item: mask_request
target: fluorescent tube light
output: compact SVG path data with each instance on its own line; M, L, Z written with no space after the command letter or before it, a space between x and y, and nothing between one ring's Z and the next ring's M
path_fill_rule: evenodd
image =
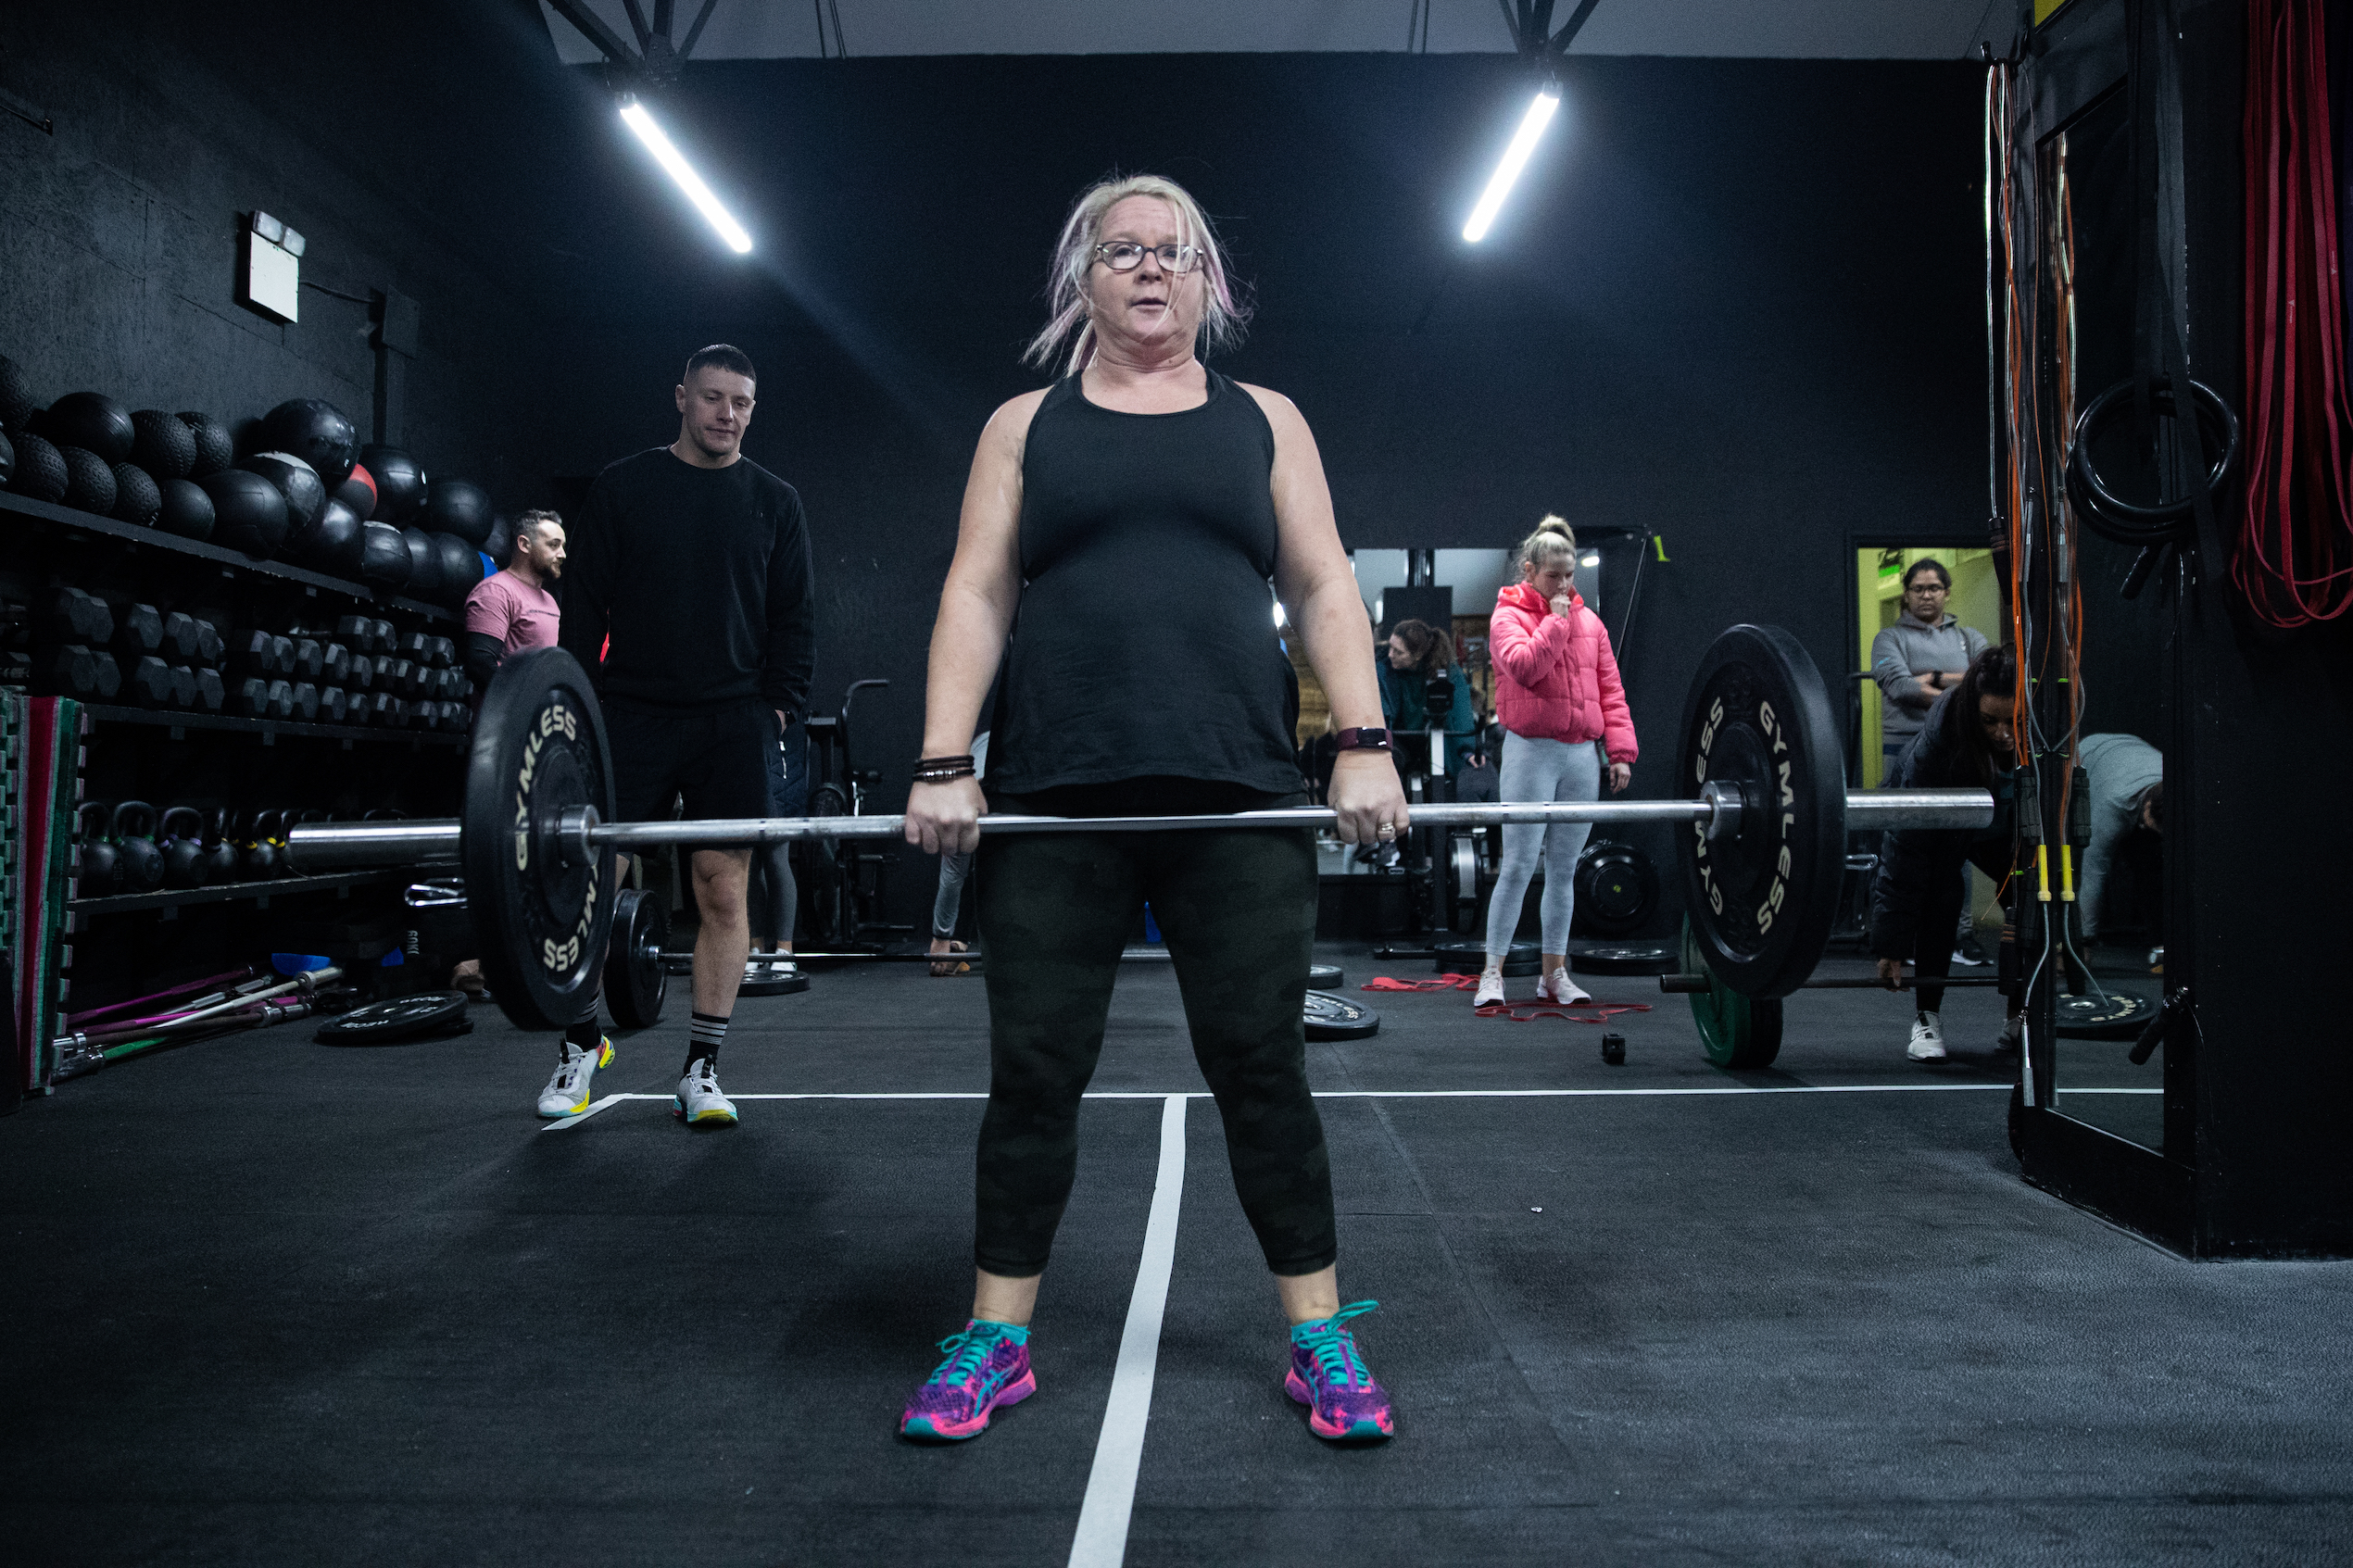
M749 253L752 248L751 238L730 215L640 103L633 100L622 105L621 117L725 242L737 254Z
M1559 106L1558 93L1549 90L1537 94L1463 231L1464 241L1475 244L1483 238L1538 141Z

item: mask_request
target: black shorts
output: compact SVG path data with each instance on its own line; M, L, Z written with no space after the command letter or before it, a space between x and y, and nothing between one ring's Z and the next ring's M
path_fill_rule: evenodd
M604 710L613 759L616 819L624 822L669 821L676 799L683 795L686 820L761 818L770 814L769 762L781 738L775 711L757 701L739 707L702 713L655 713L612 706Z

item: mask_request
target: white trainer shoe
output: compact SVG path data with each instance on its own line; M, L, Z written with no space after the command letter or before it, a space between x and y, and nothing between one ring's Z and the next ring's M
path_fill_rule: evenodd
M541 1118L555 1119L576 1114L589 1105L594 1073L611 1060L614 1053L610 1038L601 1038L598 1051L585 1051L567 1041L562 1047L562 1060L537 1100L537 1113Z
M1937 1012L1919 1011L1912 1026L1906 1053L1909 1060L1918 1062L1932 1062L1946 1060L1946 1050L1941 1029L1941 1018Z
M1500 970L1488 970L1481 972L1474 998L1475 1008L1503 1005L1504 1001L1504 988Z
M688 1073L681 1079L673 1102L673 1114L691 1125L706 1123L717 1125L734 1124L737 1119L736 1107L721 1091L715 1077L715 1063L710 1057L697 1059Z
M2022 1043L2024 1022L2022 1014L2014 1013L2007 1016L2004 1026L1997 1039L1997 1055L2016 1055L2020 1050Z
M1591 1000L1590 995L1572 979L1567 967L1563 966L1554 969L1548 982L1540 985L1540 995L1560 1004L1568 1004Z

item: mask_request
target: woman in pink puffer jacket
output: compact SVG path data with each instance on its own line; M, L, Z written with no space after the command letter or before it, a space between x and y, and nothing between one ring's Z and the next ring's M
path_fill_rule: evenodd
M1625 790L1639 748L1606 629L1574 589L1577 542L1567 521L1547 515L1519 548L1521 581L1500 590L1488 640L1496 679L1498 717L1507 732L1500 765L1500 797L1505 801L1597 800L1604 766L1613 793ZM1474 1005L1486 1006L1504 1001L1502 966L1540 857L1546 870L1541 908L1543 967L1538 997L1561 1003L1589 999L1568 974L1564 955L1573 916L1576 867L1591 832L1590 823L1504 826L1502 859L1488 913L1485 964Z

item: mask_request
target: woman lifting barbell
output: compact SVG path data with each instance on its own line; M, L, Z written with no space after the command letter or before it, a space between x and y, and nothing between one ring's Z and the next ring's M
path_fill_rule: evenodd
M1982 650L1962 677L1933 704L1916 735L1891 766L1882 784L1889 789L1970 787L1991 789L1998 801L1994 822L1982 829L1901 829L1885 834L1872 897L1870 936L1880 978L1893 989L1899 985L1906 959L1915 965L1916 1012L1906 1054L1915 1062L1943 1061L1946 1055L1941 1015L1944 987L1934 983L1949 975L1955 942L1966 903L1964 866L1973 863L2000 884L2010 873L2012 827L2004 784L2015 764L2017 669L2010 648L1998 644ZM2000 1039L2004 1048L2016 1048L2018 1020L2014 1014Z
M991 1025L992 1083L976 1159L976 1286L971 1317L907 1407L900 1430L922 1438L967 1438L1035 1389L1026 1340L1040 1278L1076 1173L1077 1110L1098 1056L1124 941L1148 898L1171 950L1198 1060L1222 1116L1237 1189L1291 1323L1288 1389L1326 1438L1378 1439L1393 1432L1389 1402L1356 1348L1336 1285L1336 1234L1327 1148L1305 1073L1302 1015L1317 902L1314 837L1308 830L980 835L985 810L1088 817L1226 812L1303 802L1286 717L1288 667L1265 608L1271 577L1344 727L1330 797L1344 840L1394 836L1407 807L1380 722L1367 629L1312 434L1290 400L1208 370L1195 352L1231 342L1240 320L1214 235L1195 199L1171 181L1140 175L1096 184L1073 207L1054 253L1051 322L1030 346L1034 363L1067 356L1062 381L1003 404L982 432L930 651L925 746L909 802L905 834L928 852L974 852ZM985 798L966 753L1002 649L1007 663Z

